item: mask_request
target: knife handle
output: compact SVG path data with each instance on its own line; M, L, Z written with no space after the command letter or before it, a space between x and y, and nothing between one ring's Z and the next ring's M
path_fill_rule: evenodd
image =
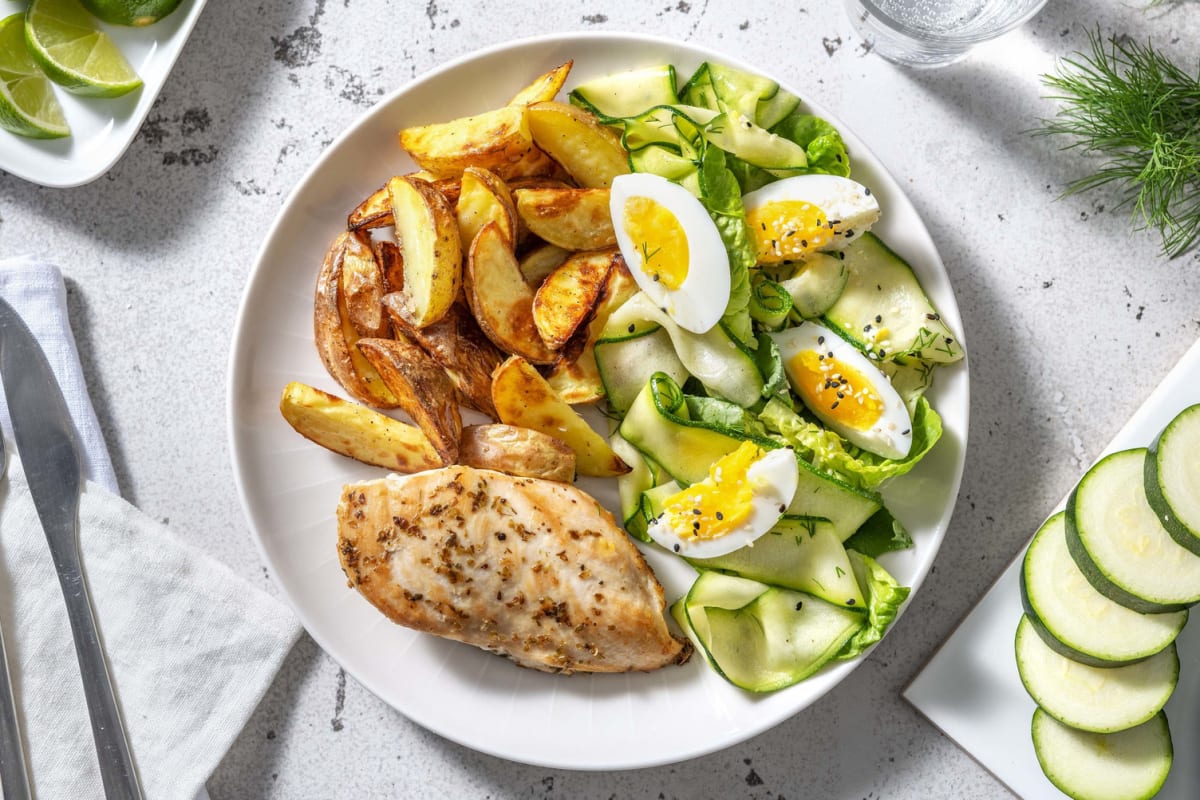
M12 691L6 651L4 646L2 633L0 635L0 785L4 800L30 800L31 792L16 709Z
M54 554L60 582L65 598L94 738L105 795L108 800L144 800L113 690L77 551L73 554Z

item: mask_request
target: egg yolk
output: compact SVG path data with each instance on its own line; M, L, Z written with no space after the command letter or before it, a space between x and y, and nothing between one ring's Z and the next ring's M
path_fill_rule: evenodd
M769 203L747 212L747 221L754 233L758 252L758 264L774 264L798 259L831 243L835 233L834 226L821 209L805 201L788 200Z
M689 248L686 232L675 215L667 208L649 197L639 196L628 199L624 207L624 229L634 242L642 261L641 270L653 280L671 289L678 289L687 277L689 265Z
M875 391L872 382L857 369L835 358L831 351L802 350L791 359L788 366L795 383L795 387L806 405L841 424L855 430L868 430L879 420L883 412L883 401Z
M667 523L680 538L686 540L710 540L722 537L745 523L752 511L753 488L747 476L749 467L764 455L763 451L752 442L743 442L739 448L724 456L710 467L709 477L677 493L666 500L664 512Z

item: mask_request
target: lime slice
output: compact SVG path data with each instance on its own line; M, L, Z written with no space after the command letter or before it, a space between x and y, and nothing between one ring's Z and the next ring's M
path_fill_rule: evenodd
M95 20L85 11L77 0L33 0L28 9L25 22L25 41L30 53L51 80L78 94L99 97L113 97L125 94L140 87L142 82L110 37L96 28Z
M156 22L174 11L182 0L82 0L84 6L93 14L105 22L115 25L134 26L144 26Z
M46 139L67 137L70 132L50 82L30 56L24 44L23 14L19 13L0 20L0 127L22 136Z

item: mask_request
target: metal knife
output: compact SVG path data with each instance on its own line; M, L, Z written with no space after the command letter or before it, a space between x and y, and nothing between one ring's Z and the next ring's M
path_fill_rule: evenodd
M139 800L143 798L108 672L81 563L78 535L78 511L82 480L81 450L68 408L44 353L23 321L8 304L0 298L0 380L3 384L17 448L36 510L44 530L66 602L106 796L110 800Z

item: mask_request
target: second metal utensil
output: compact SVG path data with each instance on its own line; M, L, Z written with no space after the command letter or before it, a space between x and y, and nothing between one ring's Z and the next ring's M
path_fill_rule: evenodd
M0 631L0 786L4 800L29 800L31 793L21 736L2 631ZM4 474L7 464L7 454L2 434L0 436L0 478Z

